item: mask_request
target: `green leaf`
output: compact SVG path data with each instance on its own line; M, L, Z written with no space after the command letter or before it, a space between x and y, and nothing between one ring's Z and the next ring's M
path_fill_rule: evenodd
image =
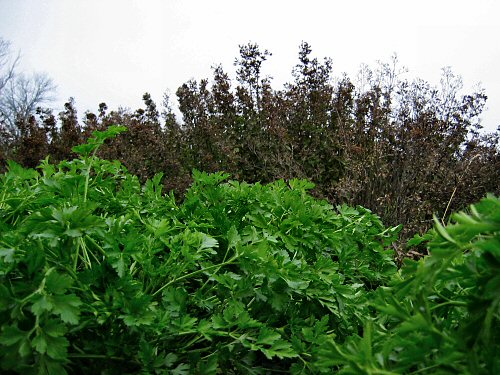
M7 263L12 263L15 261L14 257L15 253L15 249L13 248L0 248L0 258L3 258L3 261Z
M36 315L40 317L41 316L46 312L51 312L54 306L53 302L52 297L45 294L39 294L37 298L33 301L35 301L31 307L32 312Z
M259 335L257 339L257 344L264 344L271 345L275 342L281 339L281 335L277 332L273 330L266 327L262 327L260 330Z
M56 337L46 336L47 344L47 350L46 348L47 355L54 359L58 360L62 360L67 358L67 349L69 345L69 341L64 337Z
M43 327L43 330L46 335L53 337L59 337L64 336L67 330L65 326L59 322L55 320L48 320Z
M363 337L360 343L360 350L366 362L372 362L372 338L373 322L371 321L367 321L364 326L363 335Z
M96 143L87 143L81 145L73 146L72 149L73 152L83 157L86 157L90 155L99 145Z
M194 317L192 317L188 315L184 315L179 318L179 320L172 322L174 326L176 326L178 330L182 332L187 331L191 331L195 329L195 325L198 319Z
M41 354L45 354L47 350L47 340L46 342L45 337L43 334L39 334L33 338L32 343L33 348Z
M176 354L172 353L168 353L165 357L164 359L164 363L167 368L171 368L178 360L178 356Z
M87 143L80 145L72 147L72 151L84 157L88 157L92 152L99 148L99 146L103 144L106 139L113 138L117 135L127 130L127 127L113 125L108 127L108 129L104 131L95 131L92 133L93 137L88 139Z
M69 345L69 341L65 337L55 336L49 336L41 333L32 340L32 346L41 354L46 354L50 357L57 360L61 360L66 359L67 355L67 348Z
M434 214L434 219L435 227L439 234L448 241L454 244L458 244L456 242L450 235L447 231L442 225L439 221L439 220Z
M124 253L120 252L112 252L108 253L108 258L110 262L112 267L116 270L117 273L120 278L124 277L126 268L127 268L126 262L126 258L129 259L129 256L126 256Z
M104 131L93 131L92 135L101 142L103 142L107 139L113 138L122 133L127 131L127 127L119 125L111 125Z
M49 273L49 274L46 278L45 284L47 291L51 292L55 294L64 294L73 284L73 279L68 275L64 274L60 274L54 271Z
M202 241L200 247L200 249L203 249L214 248L218 246L218 241L215 239L202 233Z
M432 328L429 323L422 314L418 313L414 315L409 319L403 322L398 328L398 332L401 333L415 332L419 332L431 331Z
M310 181L303 179L292 179L288 182L292 190L293 189L301 191L305 191L313 189L316 185Z
M282 340L276 340L270 348L266 348L260 347L260 351L269 359L271 359L276 356L280 359L289 358L294 358L300 356L293 349L290 343L286 341Z
M26 339L21 341L19 347L18 352L21 357L26 357L32 354L32 347L30 342L26 337Z
M67 375L67 371L66 370L63 366L61 362L57 360L53 360L49 358L44 358L43 363L46 369L47 373L47 375Z
M286 358L291 358L299 356L293 349L291 343L288 342L282 339L279 333L271 329L263 326L260 330L255 346L269 359L271 359L276 356L281 359Z
M420 245L420 244L430 240L431 238L431 236L427 235L421 236L421 235L417 233L409 240L408 241L406 245L407 248Z
M68 295L57 295L53 296L53 313L59 315L60 315L62 321L66 323L73 324L78 324L79 320L79 316L80 312L79 307L82 303L80 299L74 294Z
M217 356L212 356L206 361L202 361L198 366L197 372L201 375L214 375L218 373L219 366L218 365L218 360Z
M1 284L0 285L0 311L4 311L9 309L13 300L13 299L9 291L5 285Z
M301 290L306 289L309 285L310 281L308 280L295 280L293 281L288 279L284 279L287 284L291 289L296 290Z
M174 375L185 375L189 374L189 365L188 365L184 363L180 363L176 368L171 370L171 374Z
M231 248L229 249L236 247L237 243L241 242L241 238L235 226L233 225L227 233L226 237L228 241L228 248Z
M4 345L9 346L13 345L23 340L25 340L28 336L28 332L23 331L21 330L16 326L6 326L3 330L0 337L0 344Z
M63 232L63 235L65 235L69 237L74 237L72 238L80 237L84 234L83 233L79 228L69 228Z

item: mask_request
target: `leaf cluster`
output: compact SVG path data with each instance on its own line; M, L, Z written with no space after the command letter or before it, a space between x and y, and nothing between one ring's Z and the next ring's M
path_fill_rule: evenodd
M338 366L342 374L397 374L401 373L452 374L497 374L500 370L500 272L500 200L493 196L489 196L470 208L470 213L461 212L452 215L453 223L445 227L436 219L434 228L424 236L416 235L409 243L409 247L425 243L431 255L417 261L407 260L395 279L386 286L379 288L370 304L377 310L377 314L365 320L363 334L350 336L341 346L333 339L324 345L319 354L320 361L326 372L331 365Z
M229 180L229 174L193 171L193 183L180 204L172 194L163 194L162 175L157 175L143 184L120 163L103 160L95 156L108 140L123 131L123 127L110 127L106 132L95 132L88 143L72 148L81 157L54 165L45 159L37 170L23 168L12 161L0 181L0 363L2 370L26 374L105 373L199 374L234 373L262 374L287 371L298 374L321 372L321 349L329 342L341 343L362 331L365 319L374 311L369 302L376 291L394 277L397 271L388 247L396 238L400 228L385 228L378 217L367 209L342 206L335 208L326 201L313 198L308 192L315 186L306 180L277 181L267 185L241 183Z

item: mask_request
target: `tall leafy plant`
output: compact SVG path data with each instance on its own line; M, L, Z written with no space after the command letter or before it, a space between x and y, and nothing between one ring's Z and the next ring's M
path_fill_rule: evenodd
M395 280L386 287L378 289L371 305L379 311L375 316L366 319L362 336L352 335L342 346L332 340L322 348L320 355L322 369L329 373L331 366L337 366L341 373L351 374L428 373L451 374L497 374L500 370L500 258L500 199L489 196L471 207L469 213L462 212L452 215L453 222L445 227L436 219L434 228L423 237L417 236L409 242L410 247L426 243L431 255L419 261L407 260Z
M314 185L303 180L279 181L268 185L228 182L228 174L193 172L194 182L182 203L178 204L173 194L163 195L160 174L143 185L119 163L99 159L95 155L106 139L123 131L122 127L110 127L107 131L95 133L88 143L74 148L81 158L54 166L44 160L37 171L10 163L9 170L0 180L0 367L7 372L56 374L77 371L119 373L262 373L286 371L305 373L318 372L319 349L332 339L341 342L362 329L365 317L370 314L369 300L375 291L397 272L387 247L395 239L399 228L385 228L375 215L363 208L333 207L325 201L314 199L307 193Z

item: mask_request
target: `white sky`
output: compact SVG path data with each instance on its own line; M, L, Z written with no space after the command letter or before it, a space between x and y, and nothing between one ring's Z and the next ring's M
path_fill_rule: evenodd
M485 129L494 130L500 123L500 0L425 0L415 1L393 0L301 0L249 0L245 1L229 0L0 0L0 36L11 42L13 48L22 54L21 68L27 72L38 71L46 72L58 86L57 99L52 106L58 110L70 96L74 97L80 114L87 110L96 111L100 102L106 102L111 110L120 106L135 109L142 105L142 94L149 91L159 106L165 91L169 91L174 100L176 89L189 79L211 78L211 65L221 63L227 72L234 74L233 60L238 56L238 45L253 41L274 54L263 66L264 73L274 77L275 86L292 80L291 70L298 60L298 49L302 41L310 42L314 57L332 57L335 76L347 72L353 80L361 62L374 67L377 60L387 61L395 51L401 64L409 68L408 78L417 76L437 85L443 67L451 66L454 73L462 75L466 92L480 81L488 94L487 110L482 116Z

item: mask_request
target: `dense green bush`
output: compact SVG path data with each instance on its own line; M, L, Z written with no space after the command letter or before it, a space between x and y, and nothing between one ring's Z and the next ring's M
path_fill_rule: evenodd
M379 312L371 318L366 319L362 337L354 334L341 344L331 340L321 349L318 362L325 371L337 365L343 374L413 374L417 373L434 374L500 374L500 199L489 196L476 205L471 206L469 215L463 212L452 215L453 223L443 227L436 218L434 229L422 237L418 235L408 243L412 247L426 242L430 255L418 261L407 260L395 279L385 287L379 288L370 304Z
M90 143L74 148L83 158L53 166L46 161L40 167L40 172L10 163L8 172L1 177L0 204L0 269L1 365L4 370L56 374L64 372L107 373L261 373L292 369L297 372L316 372L318 350L331 338L342 342L347 337L362 330L364 319L371 313L367 302L378 286L386 283L397 272L388 247L400 228L385 229L379 219L368 210L339 207L336 212L327 202L314 199L306 191L314 186L302 180L280 181L267 185L237 183L224 174L194 173L194 182L180 206L173 196L162 196L160 175L142 185L118 163L97 159L94 154L106 138L121 131L117 126L105 132L96 132Z
M119 163L96 158L96 152L106 139L121 132L123 128L111 127L105 132L96 132L88 143L74 148L81 158L54 166L45 159L38 171L10 163L8 172L0 178L0 358L1 370L26 374L96 373L109 374L137 373L186 374L342 373L369 374L410 373L498 373L499 261L500 200L491 197L472 209L473 216L456 214L457 224L413 239L414 246L430 241L431 256L419 262L410 262L398 272L390 247L401 227L385 228L377 216L364 208L336 207L307 194L314 185L304 180L277 181L267 185L230 182L227 174L194 172L193 182L181 204L171 195L162 195L161 174L142 184Z

